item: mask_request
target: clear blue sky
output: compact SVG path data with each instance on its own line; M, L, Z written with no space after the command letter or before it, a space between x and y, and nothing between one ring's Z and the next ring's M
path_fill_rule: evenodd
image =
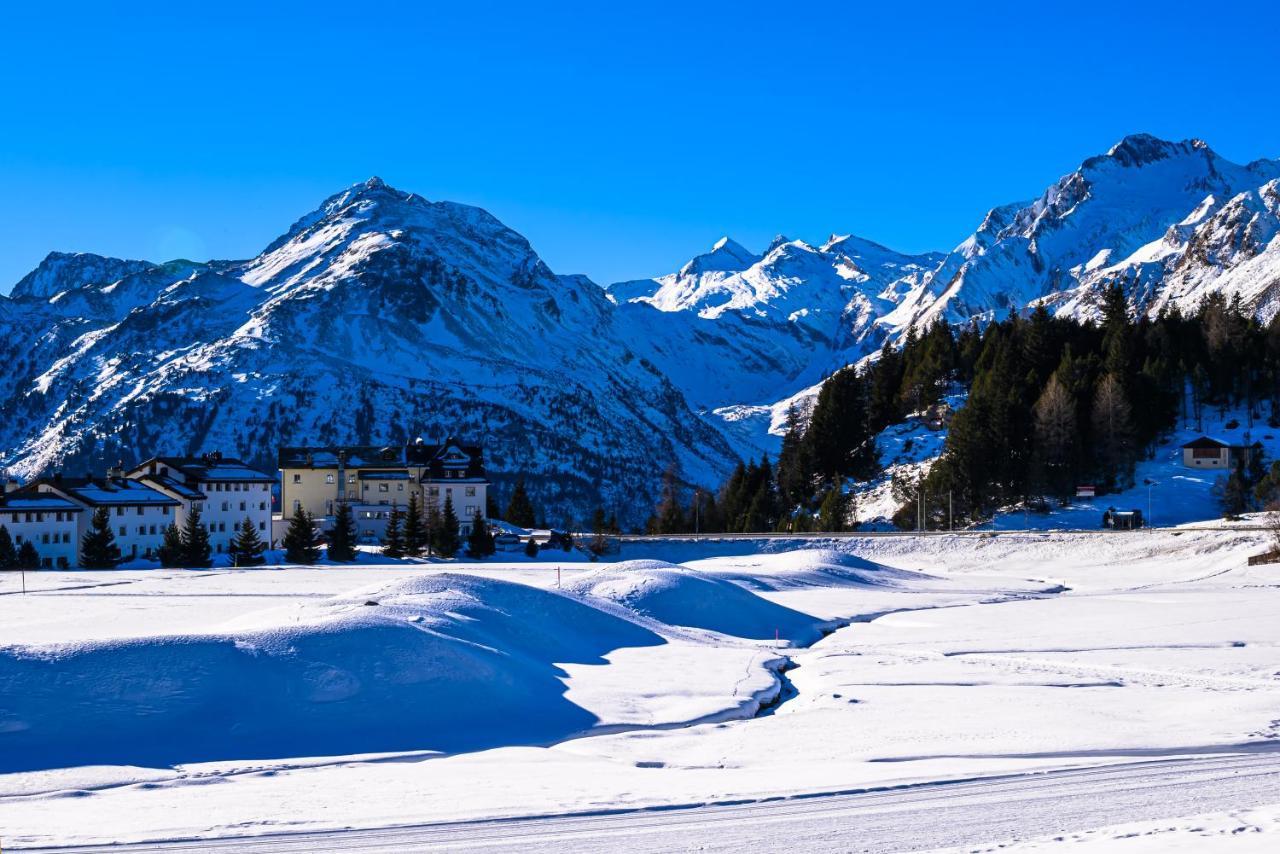
M810 240L850 231L907 251L950 248L976 226L989 206L1033 196L1083 159L1136 130L1179 139L1197 135L1237 162L1280 155L1280 76L1275 59L1280 4L1162 2L923 4L789 3L557 4L344 2L121 5L27 4L5 9L0 35L0 293L53 249L150 258L251 256L329 193L374 174L407 191L484 206L527 237L557 273L584 272L600 282L666 273L725 233L758 250L777 232Z

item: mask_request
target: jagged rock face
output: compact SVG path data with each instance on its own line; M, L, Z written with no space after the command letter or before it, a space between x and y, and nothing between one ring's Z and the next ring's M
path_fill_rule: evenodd
M15 299L29 298L45 300L53 297L60 293L94 285L107 286L127 276L145 271L155 266L149 262L117 259L88 253L71 253L51 252L36 268L13 287L10 296Z
M499 483L523 473L556 525L568 514L581 518L598 503L632 523L648 515L663 468L675 459L691 482L715 483L737 459L723 437L689 410L681 394L656 367L626 349L612 302L589 279L554 276L524 239L478 208L426 201L373 180L332 197L249 262L127 267L112 288L93 277L41 285L55 300L6 300L6 322L35 330L35 346L16 346L8 334L8 370L0 380L10 403L2 431L7 465L22 475L59 467L73 471L148 454L221 449L269 466L279 444L404 441L415 437L466 436L486 445L487 464Z

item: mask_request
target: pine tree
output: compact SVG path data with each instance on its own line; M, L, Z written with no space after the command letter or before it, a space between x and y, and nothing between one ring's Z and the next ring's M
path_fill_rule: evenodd
M264 552L267 546L262 540L252 520L247 516L237 528L237 533L229 548L233 566L256 566L265 562Z
M0 525L0 569L13 569L17 567L17 553L11 536L6 526Z
M450 558L456 554L460 546L459 522L453 507L451 496L446 494L443 511L440 517L440 524L435 536L434 550L443 557Z
M319 539L314 520L310 513L303 508L294 514L283 538L286 563L312 565L318 561L320 556Z
M817 530L823 532L841 532L847 530L849 513L849 497L844 494L837 484L828 490L821 503L816 521Z
M229 557L233 566L251 566L263 564L266 560L265 552L269 544L263 540L253 522L249 517L245 517L240 524L233 527L234 535L227 548Z
M423 546L428 556L430 556L437 551L436 545L444 524L439 503L435 498L429 498L424 507L424 522L423 527L424 541Z
M428 539L427 533L424 529L424 520L417 492L411 492L404 518L402 540L403 554L413 557L420 556L427 545Z
M115 541L115 535L111 527L108 507L99 507L93 514L90 528L81 539L81 565L88 569L113 569L121 560L120 551Z
M405 513L396 506L393 506L387 525L383 542L382 554L388 557L397 558L404 556L405 549L402 531Z
M535 512L533 505L526 491L524 477L519 477L516 482L504 517L505 521L517 526L528 529L536 527Z
M162 543L158 551L158 557L162 567L173 568L182 566L185 553L181 532L175 523L170 523L164 530Z
M538 542L531 537L525 542L524 553L529 557L534 558L538 557L539 549Z
M30 539L25 539L17 553L16 562L17 568L28 570L32 570L39 569L41 560L39 555L33 543Z
M202 568L211 566L212 550L207 530L201 520L201 511L193 508L187 515L182 531L183 553L181 566L195 568Z
M478 509L473 517L467 543L467 554L472 557L481 558L490 556L496 552L493 536L489 530L483 515Z
M346 501L341 501L334 517L334 527L326 531L327 541L327 556L329 560L337 562L354 562L357 557L356 541L357 533L356 526L350 506Z

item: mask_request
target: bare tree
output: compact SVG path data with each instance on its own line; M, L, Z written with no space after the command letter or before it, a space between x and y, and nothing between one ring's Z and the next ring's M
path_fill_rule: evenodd
M1036 445L1045 471L1046 481L1050 491L1061 496L1069 486L1067 477L1071 468L1071 455L1076 439L1077 430L1075 401L1056 376L1051 376L1034 408Z

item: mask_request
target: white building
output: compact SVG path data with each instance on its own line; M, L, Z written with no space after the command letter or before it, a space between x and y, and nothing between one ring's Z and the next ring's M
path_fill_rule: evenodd
M29 540L36 550L43 568L67 568L78 563L78 519L85 511L79 504L55 494L39 492L33 489L17 489L14 483L0 498L0 524L7 529L16 548Z
M76 527L74 542L77 548L90 527L94 513L101 507L107 510L118 547L124 560L155 557L162 542L164 529L174 521L180 502L140 481L123 477L116 469L105 477L67 477L60 474L37 480L16 494L32 491L36 493L56 495L83 508L83 512L75 513Z
M218 452L195 457L155 457L131 469L126 477L138 480L163 493L179 503L175 519L177 525L182 528L191 509L198 508L215 554L227 552L236 535L236 530L246 517L250 519L263 541L269 544L272 539L271 524L271 486L276 478L252 468L238 459L224 457Z

